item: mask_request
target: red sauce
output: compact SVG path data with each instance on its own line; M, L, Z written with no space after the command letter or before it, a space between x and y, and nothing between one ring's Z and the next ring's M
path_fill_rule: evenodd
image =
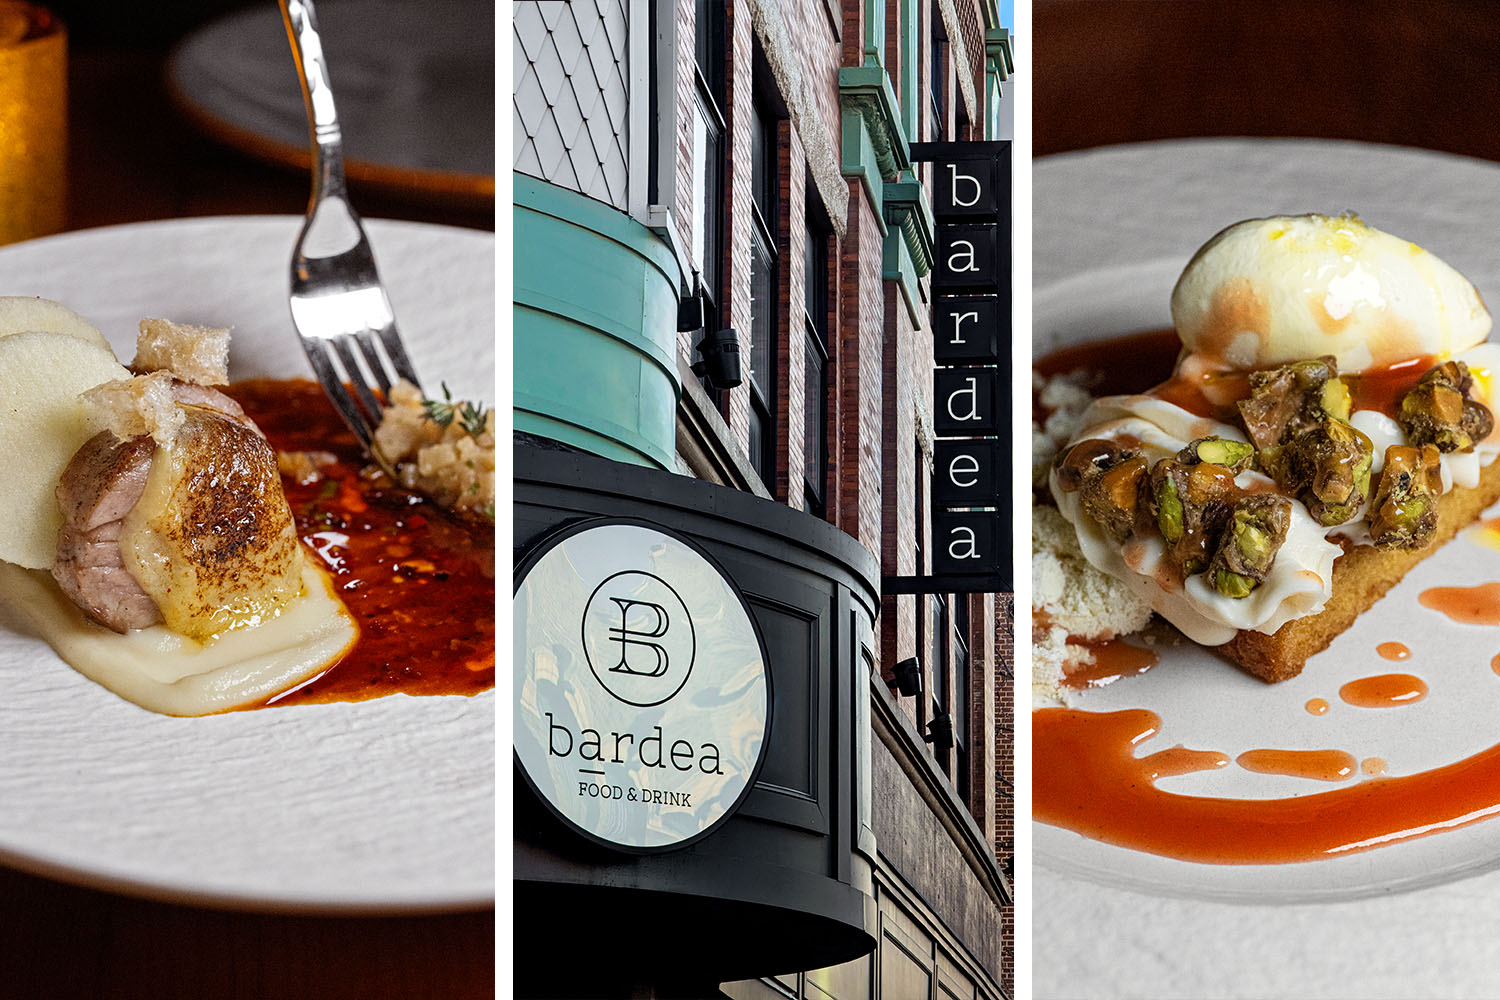
M338 457L320 481L304 486L284 477L283 483L301 538L333 576L337 592L359 624L360 636L350 653L320 676L269 701L273 705L363 700L400 692L411 695L474 694L494 687L495 625L494 530L457 519L422 496L362 474L368 461L315 382L253 380L232 385L229 390L279 451L326 451Z
M1120 846L1199 863L1248 864L1306 862L1370 849L1473 823L1500 813L1500 745L1452 764L1409 776L1371 778L1328 791L1281 799L1236 799L1180 795L1156 789L1150 765L1132 756L1134 746L1158 732L1160 718L1145 709L1100 714L1068 709L1044 709L1033 713L1033 810L1038 820Z
M1402 643L1392 641L1382 643L1377 646L1377 653L1384 659L1395 661L1404 661L1411 656L1410 649Z
M1325 714L1329 711L1330 705L1325 699L1319 698L1315 698L1309 700L1305 705L1305 710L1310 714L1316 716L1320 716Z
M1340 689L1340 696L1343 701L1356 707L1369 708L1398 707L1415 703L1425 698L1428 693L1428 686L1420 678L1407 674L1383 674L1358 679L1344 684Z
M1143 674L1157 664L1158 656L1154 650L1133 645L1118 638L1100 642L1079 642L1091 650L1094 656L1094 663L1080 667L1068 673L1064 680L1065 686L1079 690L1103 686L1122 677Z
M1357 764L1352 754L1339 750L1302 750L1262 748L1243 752L1235 760L1242 768L1250 771L1332 782L1341 781L1354 774Z
M1418 598L1423 606L1439 611L1454 621L1466 624L1500 625L1500 581L1468 587L1440 587L1425 589Z

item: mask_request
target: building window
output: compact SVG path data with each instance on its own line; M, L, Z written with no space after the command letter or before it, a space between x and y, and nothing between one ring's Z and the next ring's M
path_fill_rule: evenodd
M693 126L692 265L698 272L699 287L709 298L708 323L715 329L721 326L724 216L723 180L727 158L725 120L722 110L725 91L724 26L724 0L696 0L695 61L695 106ZM702 379L705 390L714 393L713 387ZM692 361L701 360L694 348Z
M945 96L946 42L940 17L934 12L930 38L930 75L929 79L930 107L933 116L932 127L929 133L934 140L944 139L945 121Z
M820 517L826 516L828 379L830 365L828 343L828 237L809 222L806 234L804 299L804 474L805 510Z
M750 412L749 457L762 482L771 483L775 469L775 429L771 404L775 389L774 366L777 325L776 304L778 287L777 264L773 226L776 220L777 151L775 121L757 104L752 115L751 153L753 217L751 221L750 272L750 318L749 370Z
M914 576L921 577L926 575L924 538L926 530L926 517L923 486L926 473L923 451L919 442L914 449L915 502L914 557L915 563ZM935 664L930 657L927 648L926 609L923 602L918 597L916 609L916 636L915 647L919 656L923 657L927 675L924 686L931 686L936 675L933 671ZM915 699L917 711L917 722L919 729L925 726L928 717L926 699L919 697Z
M932 621L928 653L928 658L931 665L933 718L937 719L947 713L953 713L955 700L950 693L951 678L947 642L950 630L948 601L946 595L929 595L930 610ZM941 770L952 779L953 775L952 761L954 750L937 748L934 744L934 756ZM955 713L955 737L957 726Z
M955 766L952 777L960 798L973 809L974 805L971 783L969 729L971 705L970 666L970 599L968 595L956 595L952 610L953 631L952 652L954 747Z

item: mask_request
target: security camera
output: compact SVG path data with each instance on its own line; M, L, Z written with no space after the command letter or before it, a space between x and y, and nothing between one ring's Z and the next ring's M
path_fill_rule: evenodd
M742 384L739 339L736 331L732 328L715 331L706 331L696 348L702 359L690 367L694 374L707 380L715 389L727 389L736 387Z

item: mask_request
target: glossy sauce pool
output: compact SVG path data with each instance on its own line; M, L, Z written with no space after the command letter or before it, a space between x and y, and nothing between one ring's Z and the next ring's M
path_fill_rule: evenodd
M453 517L424 497L362 476L367 461L315 382L254 380L234 384L228 391L259 425L277 451L324 451L336 455L337 464L321 469L325 477L307 486L282 477L300 537L333 576L338 594L358 623L361 634L353 649L325 673L268 701L268 706L362 700L398 693L413 695L472 695L494 687L495 574L493 529Z
M1143 708L1109 713L1050 708L1033 712L1033 815L1040 821L1119 846L1193 862L1233 865L1307 862L1367 850L1474 823L1500 813L1500 745L1426 772L1387 778L1385 761L1375 756L1357 760L1345 751L1249 751L1237 758L1241 767L1340 783L1340 787L1290 798L1240 799L1175 794L1155 787L1157 778L1225 766L1229 756L1215 751L1172 748L1136 756L1138 749L1160 729L1161 718ZM1195 412L1207 408L1194 387L1169 383L1176 354L1175 333L1160 329L1071 348L1040 359L1034 369L1047 376L1083 369L1094 376L1085 382L1095 394L1143 393L1166 382L1166 394L1190 401ZM1423 595L1421 603L1456 620L1500 625L1500 584L1469 588L1433 588ZM1351 381L1356 407L1388 411L1430 365L1430 358ZM1340 693L1345 702L1359 707L1396 707L1422 699L1426 685L1409 675L1384 675L1355 682ZM1378 650L1384 659L1405 660L1410 651L1394 641ZM1327 713L1328 701L1316 697L1305 704L1309 714ZM1500 675L1499 654L1492 665Z

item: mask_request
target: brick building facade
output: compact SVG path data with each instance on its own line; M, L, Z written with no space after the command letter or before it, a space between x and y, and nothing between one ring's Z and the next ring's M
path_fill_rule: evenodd
M915 577L931 572L932 384L932 168L910 160L908 143L1009 138L999 102L1012 55L992 0L581 0L572 4L515 4L515 171L603 202L645 226L678 264L676 298L700 300L707 325L672 332L640 347L638 390L645 397L671 381L670 420L640 400L606 402L580 417L575 399L550 407L523 357L532 349L517 287L517 435L678 473L765 497L837 526L878 559L883 576ZM844 965L722 985L726 997L994 998L1011 995L1011 600L998 594L884 594L864 662L869 684L869 767L875 951ZM693 369L705 330L736 330L744 381L725 389ZM914 657L920 666L921 694L898 694L894 667ZM623 79L633 108L650 94L649 114L614 113L610 89ZM932 734L938 718L952 720L953 746Z

